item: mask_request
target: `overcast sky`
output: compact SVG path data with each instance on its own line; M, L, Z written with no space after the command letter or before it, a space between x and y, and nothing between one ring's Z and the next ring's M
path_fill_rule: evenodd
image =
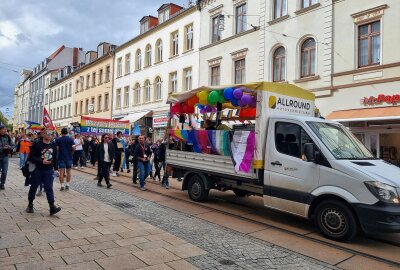
M159 7L164 3L172 2L177 4L186 6L187 0L164 1L160 0L61 0L0 0L0 110L5 114L8 107L9 115L12 116L14 86L19 82L19 72L23 67L31 69L47 57L55 50L63 44L68 47L81 47L85 50L95 50L100 42L104 41L119 45L139 34L139 20L146 15L156 15Z

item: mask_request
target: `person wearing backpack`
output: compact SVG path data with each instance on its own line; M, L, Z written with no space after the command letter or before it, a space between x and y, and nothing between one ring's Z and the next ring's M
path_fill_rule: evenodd
M9 160L9 157L15 147L15 145L12 141L11 137L7 134L7 129L4 125L0 125L0 168L1 172L0 183L0 190L4 190L7 176Z

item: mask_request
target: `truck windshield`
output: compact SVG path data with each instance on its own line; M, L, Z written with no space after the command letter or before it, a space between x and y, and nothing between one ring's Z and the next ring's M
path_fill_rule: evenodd
M336 159L352 159L356 160L365 159L376 159L365 146L350 132L346 128L339 124L328 123L324 122L311 122L307 122L307 123L313 131L319 138L324 144Z

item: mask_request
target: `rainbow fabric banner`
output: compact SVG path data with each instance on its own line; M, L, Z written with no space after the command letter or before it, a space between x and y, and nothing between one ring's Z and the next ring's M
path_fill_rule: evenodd
M242 172L249 173L251 169L254 154L255 144L255 131L236 131L233 136L233 139L231 144L232 154L234 162L236 172Z
M123 136L128 137L130 130L130 121L122 121L107 119L81 116L81 120L80 133L83 135L94 135L111 134L115 134L119 131L121 131Z
M176 139L186 142L188 144L193 146L193 152L197 153L201 153L218 155L229 156L231 155L230 146L230 132L226 130L209 130L211 131L203 130L170 130L170 135Z
M39 123L31 121L25 121L27 125L26 129L32 130L36 130L39 131L43 128L42 127Z

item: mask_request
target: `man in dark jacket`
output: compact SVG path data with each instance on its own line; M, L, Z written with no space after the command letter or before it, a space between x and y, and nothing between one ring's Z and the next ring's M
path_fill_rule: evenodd
M136 147L135 152L135 156L137 157L138 161L138 166L140 173L139 180L140 178L140 189L143 191L147 190L144 188L145 180L149 174L149 161L152 153L149 146L145 143L145 139L144 136L139 136L139 143Z
M15 145L12 141L10 136L7 133L7 129L4 125L0 125L0 168L1 172L0 183L0 190L4 190L5 188L5 184L7 176L8 169L9 157L15 147Z
M101 142L97 147L97 156L98 166L101 167L100 172L98 183L98 186L102 186L101 181L102 183L103 177L104 178L107 185L107 188L111 188L112 184L110 182L110 167L112 163L116 153L115 151L114 144L110 142L110 135L105 133L102 137Z
M133 175L132 180L134 184L137 184L137 178L138 164L138 160L136 154L136 147L137 147L139 143L138 142L138 137L140 136L136 136L133 141L131 145L129 146L129 150L131 157L132 155L133 171Z
M54 171L58 169L57 158L57 148L55 144L51 143L52 137L55 131L47 129L43 133L42 140L35 142L32 146L30 151L29 160L35 164L36 168L32 174L31 183L28 195L28 200L29 204L26 210L29 214L34 212L33 204L38 186L42 183L46 192L47 199L50 207L50 215L53 215L59 212L61 209L60 207L56 207L54 203L55 202L53 189Z
M122 138L122 132L118 130L117 135L112 141L113 145L114 143L115 155L115 160L113 168L113 176L119 176L119 171L121 166L121 162L123 150L123 146L121 142Z

